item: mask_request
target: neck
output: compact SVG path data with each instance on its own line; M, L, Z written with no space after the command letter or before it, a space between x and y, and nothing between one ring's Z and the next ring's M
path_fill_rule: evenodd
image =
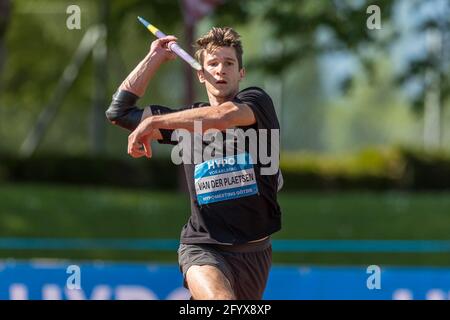
M207 92L209 101L210 102L210 106L214 107L224 103L233 99L237 93L237 92L238 91L234 92L228 96L215 96L213 95L209 92Z

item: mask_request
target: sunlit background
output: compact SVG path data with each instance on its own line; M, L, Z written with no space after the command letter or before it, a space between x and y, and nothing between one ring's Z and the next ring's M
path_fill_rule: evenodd
M281 168L286 183L278 196L283 214L283 230L273 235L274 264L265 295L265 299L450 299L450 0L394 0L390 1L342 0L325 1L305 0L232 0L128 1L0 0L0 299L187 299L177 264L177 247L180 230L189 217L189 198L184 192L182 169L170 163L170 146L154 144L154 159L132 159L126 154L127 132L108 123L104 114L117 87L146 54L154 37L136 20L139 14L167 34L177 35L183 48L192 53L194 40L214 26L230 26L240 33L244 48L244 64L247 74L240 87L259 86L272 96L281 126ZM195 101L207 101L206 93L188 64L178 59L161 67L138 106L157 104L180 108ZM79 7L79 28L72 28L77 11L71 5ZM79 266L82 278L78 279L76 269L66 272L69 265Z

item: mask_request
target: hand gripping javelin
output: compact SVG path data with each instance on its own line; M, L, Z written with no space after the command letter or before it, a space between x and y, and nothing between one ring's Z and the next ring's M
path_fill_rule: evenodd
M195 69L199 71L203 69L202 68L200 64L191 56L185 51L176 43L172 41L169 45L170 50L177 54L177 55L188 63ZM157 37L160 38L166 37L166 35L157 28L148 22L144 19L138 16L138 20L153 34Z

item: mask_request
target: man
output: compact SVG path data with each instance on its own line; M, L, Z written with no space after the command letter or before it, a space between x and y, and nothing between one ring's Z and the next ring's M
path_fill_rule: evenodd
M195 158L195 147L191 147L194 155L182 158L191 199L191 216L181 232L180 246L178 251L180 268L183 274L185 286L189 289L193 299L261 299L266 285L271 264L272 254L270 235L281 228L281 213L277 200L277 192L281 186L281 175L278 169L270 174L263 174L264 166L257 155L249 155L249 147L263 144L265 150L272 150L271 158L279 159L279 150L270 147L279 144L279 134L267 140L261 135L243 149L237 147L232 139L233 156L224 156L218 152L219 156L205 161L185 161ZM182 129L190 134L196 130L196 122L201 124L201 133L213 128L221 134L231 128L239 128L245 133L251 130L261 132L269 130L278 134L279 125L271 98L261 89L254 87L239 91L239 84L245 74L242 62L242 46L237 33L232 28L213 28L197 41L198 49L195 55L204 69L197 72L199 82L204 83L210 103L196 103L182 110L174 110L163 106L151 105L142 110L135 106L137 99L143 95L149 82L161 64L176 57L168 48L169 43L177 39L172 36L156 40L152 44L148 54L121 85L106 113L109 120L113 123L133 131L128 138L128 152L132 157L151 156L150 140L157 140L161 143L174 144L175 133ZM200 154L208 147L202 140ZM244 164L238 164L238 160L243 160Z

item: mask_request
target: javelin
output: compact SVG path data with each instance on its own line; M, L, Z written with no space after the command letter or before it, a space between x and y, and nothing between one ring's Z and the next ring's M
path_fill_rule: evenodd
M202 69L201 65L191 56L185 51L176 43L172 42L169 47L171 51L175 53L181 58L191 65L195 70L201 71ZM144 19L138 16L138 20L153 34L157 37L160 38L166 37L166 35L157 28L148 22Z

